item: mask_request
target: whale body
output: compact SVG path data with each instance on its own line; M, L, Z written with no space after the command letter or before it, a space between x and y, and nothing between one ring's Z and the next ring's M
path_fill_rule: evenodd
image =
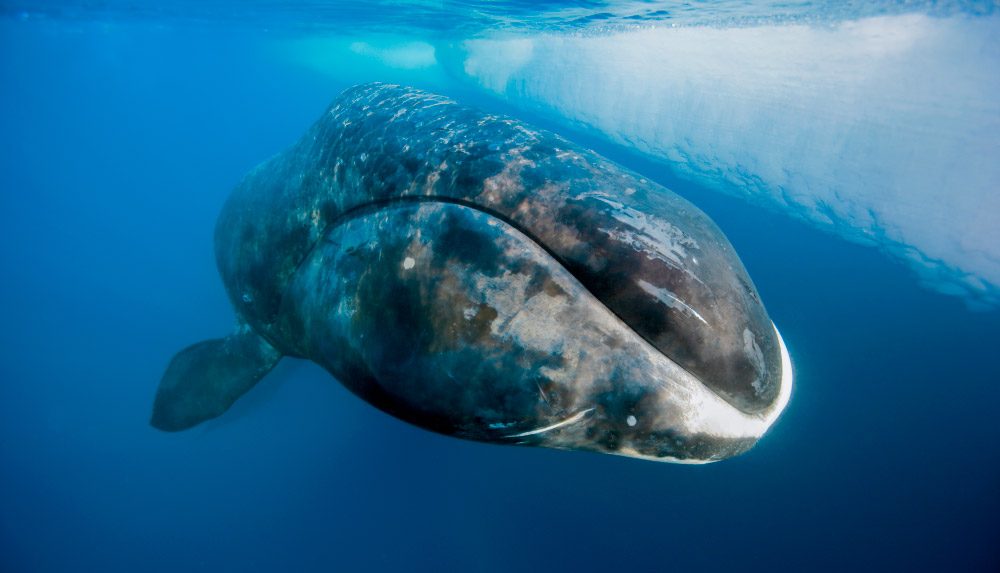
M719 460L747 451L777 418L789 397L793 377L787 351L732 245L704 213L667 189L562 138L508 117L486 114L437 95L402 86L374 83L347 89L295 145L251 171L232 193L218 219L215 236L216 262L239 321L234 333L185 348L172 359L157 390L151 425L166 431L183 430L220 415L287 355L317 362L357 395L387 413L432 431L479 441L604 452L653 460L695 463Z

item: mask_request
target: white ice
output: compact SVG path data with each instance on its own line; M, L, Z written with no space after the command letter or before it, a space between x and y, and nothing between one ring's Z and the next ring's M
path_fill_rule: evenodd
M464 73L483 87L529 107L543 106L573 122L670 164L676 174L714 188L765 202L850 238L870 241L912 262L926 280L943 291L964 294L977 303L1000 305L1000 18L908 14L822 24L781 24L731 28L652 28L594 34L532 34L469 40L461 48Z

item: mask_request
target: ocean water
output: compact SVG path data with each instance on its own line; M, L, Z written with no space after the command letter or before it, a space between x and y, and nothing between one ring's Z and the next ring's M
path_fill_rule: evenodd
M319 2L107 2L1 0L0 10L0 269L0 571L691 571L858 570L995 571L1000 569L1000 362L1000 174L1000 15L990 2ZM230 331L234 316L214 266L212 240L215 219L231 188L255 165L293 143L342 89L371 79L414 85L551 129L672 188L710 214L735 246L789 347L797 382L787 411L753 450L732 460L700 466L662 464L587 453L494 446L447 438L408 425L367 406L312 363L287 359L224 416L184 433L164 434L148 426L152 398L164 368L177 349Z

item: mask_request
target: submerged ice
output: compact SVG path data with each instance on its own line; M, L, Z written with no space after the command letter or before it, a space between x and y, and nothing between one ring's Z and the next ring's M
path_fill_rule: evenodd
M924 279L940 290L967 296L971 302L992 305L1000 304L1000 144L1000 17L939 17L911 14L876 17L823 25L790 24L729 28L693 27L659 27L592 34L537 33L473 39L462 43L460 72L484 88L525 106L546 108L573 123L667 163L676 174L711 187L767 204L855 240L869 241L913 263Z

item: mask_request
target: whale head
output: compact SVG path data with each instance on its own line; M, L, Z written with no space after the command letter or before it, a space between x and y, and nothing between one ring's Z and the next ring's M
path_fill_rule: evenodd
M601 263L604 273L588 274L562 260L517 225L470 205L414 200L368 209L341 222L300 268L288 294L293 337L308 342L298 351L324 365L358 395L397 417L438 432L479 441L601 452L660 461L703 463L738 455L752 446L777 417L787 401L791 386L791 364L782 341L721 235L696 250L703 257L697 274L673 265L674 282L665 281L661 266L618 258ZM650 248L664 249L667 241L641 246L629 240L632 256L648 260ZM709 247L725 249L724 257L710 254ZM593 246L615 253L611 243ZM592 289L595 276L606 282ZM722 284L738 292L722 292Z

